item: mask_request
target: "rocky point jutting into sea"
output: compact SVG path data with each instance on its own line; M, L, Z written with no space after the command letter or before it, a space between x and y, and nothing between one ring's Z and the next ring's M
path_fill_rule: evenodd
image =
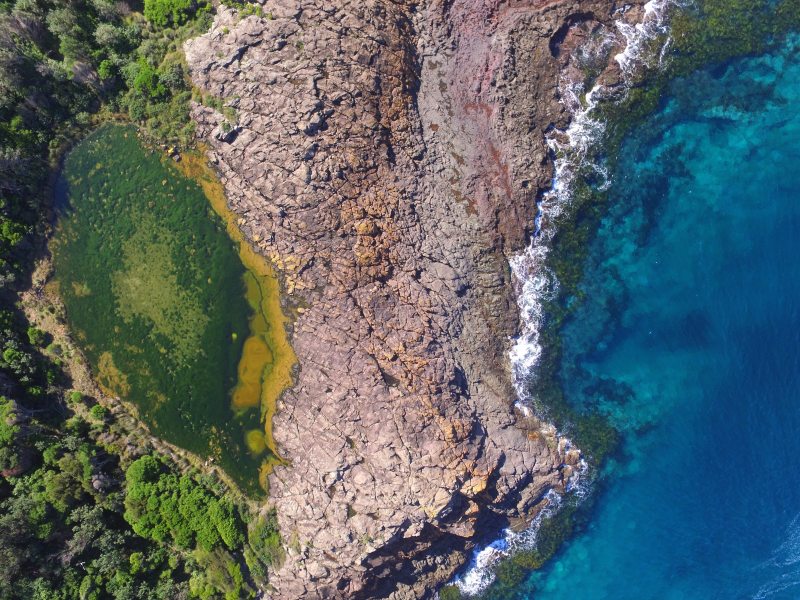
M274 437L285 463L269 477L269 494L290 549L283 568L271 578L274 598L426 598L466 562L472 549L511 523L525 523L545 507L548 491L564 492L581 456L551 425L520 412L508 353L520 331L520 316L508 260L528 247L539 200L552 185L553 161L547 142L548 131L567 127L570 113L563 101L564 77L579 77L575 49L612 38L602 79L610 89L623 76L613 56L626 44L615 23L642 20L641 2L456 0L451 1L267 0L263 18L220 7L211 31L184 46L194 85L234 109L235 118L198 103L193 109L200 139L210 144L209 156L221 176L229 202L249 240L274 262L282 277L287 304L297 309L291 339L299 361L293 388L285 392L274 420Z

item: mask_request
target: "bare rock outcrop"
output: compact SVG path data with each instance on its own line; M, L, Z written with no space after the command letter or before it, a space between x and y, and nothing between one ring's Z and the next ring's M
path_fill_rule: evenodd
M617 5L610 0L334 0L266 0L263 18L221 7L210 32L185 44L193 84L235 110L235 115L198 104L193 109L199 137L206 142L246 236L279 268L290 303L299 307L291 338L300 363L295 386L284 394L273 424L278 448L290 464L269 476L270 493L289 552L284 567L272 577L274 598L422 598L455 572L476 542L513 520L535 515L548 489L564 489L578 455L549 426L516 413L507 353L519 323L507 257L525 247L539 194L549 186L553 171L543 134L566 119L559 100L558 77L567 62L559 47L610 22Z

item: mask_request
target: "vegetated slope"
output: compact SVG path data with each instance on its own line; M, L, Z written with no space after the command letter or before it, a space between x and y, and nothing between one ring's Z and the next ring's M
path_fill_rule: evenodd
M263 440L260 453L246 445L246 436L251 430L263 438L260 406L233 410L230 394L237 382L237 367L249 332L248 321L251 309L244 295L244 268L220 218L213 212L198 184L182 176L163 153L144 150L134 128L111 125L100 128L74 148L66 158L60 181L59 220L51 247L59 293L64 302L69 323L103 388L135 404L139 415L157 436L216 462L245 489L259 495L258 475L261 462L267 459Z

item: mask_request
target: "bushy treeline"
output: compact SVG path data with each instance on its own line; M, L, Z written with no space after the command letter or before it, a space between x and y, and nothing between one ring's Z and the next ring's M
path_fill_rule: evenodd
M113 447L97 443L97 434L106 427L108 415L88 412L89 419L75 415L64 419L45 407L32 409L4 396L0 398L0 452L4 457L0 487L0 598L34 598L38 600L102 599L250 598L267 583L267 568L283 559L281 544L273 512L257 517L228 499L222 486L202 475L179 474L163 459L148 453L127 465ZM85 401L72 395L72 407Z
M185 38L204 31L211 19L207 0L147 0L142 4L113 0L0 0L0 598L49 600L114 599L248 598L267 583L267 568L283 559L274 514L255 515L217 482L198 473L179 473L173 465L157 455L138 456L140 444L128 445L126 434L106 409L71 389L60 364L63 350L27 321L19 307L17 293L30 275L49 200L48 182L62 149L99 119L123 113L153 140L168 144L189 143L193 133L188 111L191 92L180 47Z
M223 484L198 473L179 473L162 457L150 453L135 459L120 450L109 413L76 392L68 393L62 403L52 387L47 394L20 402L0 395L0 597L11 599L63 600L112 598L116 599L251 598L268 582L267 569L284 559L274 513L255 515L243 504L236 504Z
M230 600L253 597L268 581L267 569L283 560L283 552L274 513L255 515L238 495L207 475L179 472L164 458L152 453L136 457L150 442L127 433L108 410L78 392L69 390L58 363L64 351L40 330L25 323L20 314L0 310L0 334L6 346L0 361L0 598L50 600L225 598Z
M29 236L41 217L42 192L59 152L93 121L96 112L126 114L154 140L170 144L191 142L193 130L189 115L191 92L181 47L182 41L205 30L210 22L209 5L203 0L146 0L143 7L117 0L0 0L0 285L13 280L24 266L20 259L30 255Z
M89 433L90 423L80 417L62 421L46 408L31 409L5 397L0 397L0 449L17 456L13 465L4 464L0 486L0 597L51 600L86 598L163 599L189 597L188 570L191 566L185 558L170 551L167 546L154 543L135 535L120 515L124 489L120 484L119 459L95 443Z
M267 567L278 563L284 558L274 513L254 519L248 531L238 508L229 499L213 493L213 485L199 485L197 478L172 472L166 464L155 456L147 455L136 460L126 471L125 518L137 534L144 538L168 544L190 552L203 568L194 571L189 581L192 594L202 598L211 597L220 589L225 590L226 598L248 597L254 590L248 582L263 582L267 576Z

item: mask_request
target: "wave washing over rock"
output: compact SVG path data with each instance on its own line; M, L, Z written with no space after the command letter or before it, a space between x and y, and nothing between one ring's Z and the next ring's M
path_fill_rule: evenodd
M554 222L570 204L575 178L591 169L604 182L601 187L608 185L608 176L602 164L592 158L592 152L605 134L605 124L592 116L599 100L620 95L617 88L626 83L643 64L649 64L652 53L647 44L668 33L666 17L668 7L677 3L673 0L652 0L644 4L642 20L634 24L622 19L614 21L618 34L608 29L599 34L593 41L577 48L570 63L563 69L559 84L563 106L571 117L566 129L556 129L548 135L547 142L554 158L554 175L552 185L538 204L534 233L526 250L510 260L522 322L522 333L515 342L509 356L514 372L515 386L522 406L531 411L528 384L542 351L539 341L543 305L558 292L558 280L547 270L546 261L550 242L555 234ZM611 50L619 47L623 49L613 57L621 72L610 69L586 92L582 73L575 67L593 59L605 59ZM657 54L660 61L669 45L668 39Z
M475 548L512 524L525 524L554 509L582 467L580 453L528 409L520 383L537 361L537 298L553 286L552 278L541 272L550 222L568 193L568 160L551 161L553 152L579 138L578 89L569 87L581 60L593 60L595 45L611 50L617 21L633 24L645 14L639 1L615 15L611 0L336 0L266 0L262 18L221 7L209 32L184 46L193 82L206 95L221 99L231 112L197 104L192 112L245 234L275 264L283 279L287 303L295 314L291 338L299 363L293 388L284 394L274 421L274 436L286 464L269 475L270 503L275 506L288 553L284 566L270 577L272 598L427 598L469 560ZM608 56L604 65L603 85L623 80L623 70ZM516 296L508 256L522 294ZM562 101L571 89L573 107Z
M604 165L592 155L605 134L605 123L592 115L601 99L618 97L620 85L624 91L639 69L655 60L662 62L670 43L669 36L655 52L649 44L668 34L667 14L669 7L679 4L674 0L652 0L644 5L640 22L631 23L622 16L614 23L616 32L607 27L594 33L591 40L574 47L568 63L563 66L559 83L561 101L571 118L566 128L552 130L547 137L547 143L555 159L552 186L539 200L534 229L528 248L510 260L521 318L521 332L509 352L518 400L516 406L525 415L541 414L542 408L529 391L542 350L539 338L544 308L558 293L558 281L546 264L552 238L555 234L555 221L569 207L576 178L591 175L598 179L601 190L610 184ZM464 595L478 595L495 580L494 571L499 561L519 551L535 547L538 530L543 519L552 515L562 506L562 496L552 491L547 496L548 505L522 532L505 529L502 537L486 546L475 550L467 572L454 581ZM579 68L594 60L608 61L611 52L619 47L621 51L612 57L619 69L608 68L589 91L585 90L584 76ZM582 460L565 490L581 498L589 493L588 465Z

